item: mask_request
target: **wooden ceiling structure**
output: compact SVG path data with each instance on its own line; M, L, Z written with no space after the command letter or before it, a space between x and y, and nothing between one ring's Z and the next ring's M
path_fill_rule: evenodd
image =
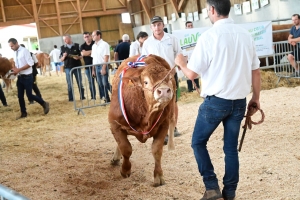
M181 13L186 13L184 14L192 13L196 12L201 13L202 9L206 7L206 0L128 0L128 6L127 6L131 16L131 21L134 26L139 26L149 24L152 17L156 15L161 16L161 17L166 16L170 21L172 13L175 13L176 18L178 19ZM240 4L244 2L250 0L231 0L232 7L235 4Z
M0 0L0 27L32 23L36 23L37 27L38 37L43 38L61 36L67 33L70 34L77 34L98 29L106 33L110 40L116 38L120 38L119 25L121 22L121 14L128 12L130 13L131 22L133 27L145 25L150 23L150 19L155 15L166 16L171 20L171 14L175 13L178 19L181 12L185 13L198 11L200 14L202 9L206 7L206 0ZM232 4L236 3L240 3L246 0L231 0Z
M36 23L37 27L38 37L43 38L61 36L66 33L73 34L81 33L87 30L91 31L97 29L97 20L101 17L105 19L106 16L113 16L110 23L119 23L121 17L121 13L125 13L128 12L127 7L127 0L1 0L0 19L0 27L14 25L18 25L32 23ZM96 24L96 27L89 27L90 22L92 26Z

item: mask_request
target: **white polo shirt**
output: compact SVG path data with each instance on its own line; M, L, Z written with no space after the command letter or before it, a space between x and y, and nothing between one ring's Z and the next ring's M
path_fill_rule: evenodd
M18 74L25 74L23 75L31 74L32 72L32 67L34 64L34 62L28 49L25 48L21 46L20 45L17 51L14 51L14 59L16 68L21 68L28 64L30 67L26 69L19 72L21 73Z
M201 96L204 97L214 95L221 98L230 100L241 99L245 98L250 93L252 82L252 70L258 69L260 62L257 56L255 48L255 44L251 36L246 29L234 24L233 20L229 18L223 19L216 21L212 28L204 32L199 38L195 48L188 63L188 68L201 76L202 86Z
M137 40L130 45L130 50L129 57L137 55L141 55L142 53L142 47L140 46L140 42Z
M104 58L107 54L110 58L110 53L109 44L101 39L93 44L92 49L91 57L93 57L93 64L100 64L105 62ZM110 60L111 59L108 59L108 63Z
M153 33L143 44L142 55L146 55L153 54L159 56L163 58L167 61L172 69L175 65L175 59L177 55L178 54L182 52L182 51L179 45L178 39L174 36L168 33L164 32L164 36L161 40L157 40L153 35Z
M61 51L58 49L56 48L52 50L49 55L51 57L52 55L53 61L54 62L61 62L59 56L60 58Z

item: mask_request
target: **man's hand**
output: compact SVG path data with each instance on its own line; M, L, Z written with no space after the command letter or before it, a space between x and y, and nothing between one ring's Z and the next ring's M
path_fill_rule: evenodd
M64 58L67 57L67 53L65 53L67 52L63 53L63 56Z
M178 54L175 59L175 64L179 66L181 68L185 68L187 63L187 57L183 56L183 54Z
M106 65L103 65L100 73L102 74L100 75L106 75Z
M13 69L12 67L13 74L16 75L21 71L19 68L14 67Z

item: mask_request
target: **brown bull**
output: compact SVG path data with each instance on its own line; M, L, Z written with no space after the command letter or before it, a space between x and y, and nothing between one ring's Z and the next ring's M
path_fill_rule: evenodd
M6 74L13 68L14 64L14 63L13 59L8 60L7 58L1 57L0 58L0 77L2 78L6 85L6 91L7 93L9 89L12 89L12 83L11 85L12 80L8 78L5 78Z
M154 186L162 185L165 183L161 166L161 160L165 138L169 131L169 149L174 149L173 134L175 123L174 111L175 101L175 82L173 78L174 74L170 71L170 67L166 61L159 56L151 55L145 58L146 67L128 68L122 79L123 83L122 90L118 87L121 79L119 76L124 69L128 67L127 63L135 61L136 56L129 58L122 63L115 75L112 86L112 95L108 117L112 133L117 143L117 147L111 162L113 164L118 164L122 155L123 161L120 171L123 177L129 177L131 173L131 163L129 159L132 153L132 147L128 139L128 135L134 135L140 142L145 143L147 139L153 137L152 152L155 160L154 177ZM120 101L122 105L121 97L123 99L124 111L129 121L127 122L125 117L122 113Z
M40 68L42 75L44 75L45 76L47 71L48 71L50 76L51 76L51 68L49 54L45 53L40 53L36 54L36 55L38 62L38 68Z

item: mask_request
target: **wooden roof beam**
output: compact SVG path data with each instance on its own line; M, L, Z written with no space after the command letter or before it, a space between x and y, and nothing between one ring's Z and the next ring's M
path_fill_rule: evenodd
M58 24L59 32L60 35L63 35L62 26L60 12L58 0L55 0L55 4L57 15Z
M2 27L14 25L21 25L26 24L33 23L35 22L34 18L29 18L29 19L13 20L4 22L0 22L0 27Z
M82 11L84 11L89 1L90 0L86 0L84 5L82 9Z
M34 18L34 20L36 24L38 36L38 38L41 38L41 33L39 25L39 22L37 10L36 0L31 0L33 12Z
M80 0L77 0L77 7L79 19L80 25L81 34L82 33L84 32L83 27L82 16L82 12L80 8Z
M34 17L32 15L24 6L19 0L16 0L17 4L18 2L19 4L29 15L29 16ZM34 4L35 6L37 5L35 4Z
M112 15L121 14L125 12L129 12L128 11L125 7L124 9L116 9L112 10L100 11L88 12L84 12L82 13L82 17L92 17L99 16Z
M175 14L178 19L179 17L178 10L178 6L176 0L170 0L171 3L175 11Z
M43 21L44 24L48 27L54 32L58 35L60 35L57 31L50 26L47 22L42 19L40 20Z
M77 17L68 28L65 32L65 35L69 30L76 22L79 18L80 17ZM83 31L82 30L82 32L83 32Z
M102 0L102 10L105 11L106 11L106 4L105 0Z
M6 22L6 17L4 7L3 0L0 0L1 2L1 6L2 16L3 22Z
M41 2L38 9L37 14L39 15L41 7L43 3L43 0L41 0Z
M178 11L181 10L183 11L185 7L186 3L185 5L183 4L187 1L183 0L180 0L179 4L178 5ZM184 5L184 6L183 7L183 5Z
M120 2L121 5L122 3L123 7L127 7L126 6L121 0L117 0Z
M146 0L140 0L142 6L146 13L149 20L149 22L152 17L151 11L150 10L146 2Z

